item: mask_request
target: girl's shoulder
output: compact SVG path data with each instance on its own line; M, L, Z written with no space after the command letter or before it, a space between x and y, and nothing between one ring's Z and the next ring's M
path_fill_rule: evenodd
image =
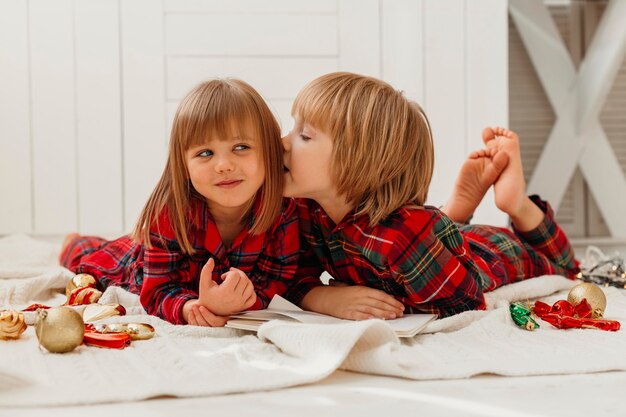
M282 201L281 212L277 217L272 227L271 227L265 232L271 235L275 233L280 230L291 230L295 227L297 233L298 213L297 206L293 198L283 198Z

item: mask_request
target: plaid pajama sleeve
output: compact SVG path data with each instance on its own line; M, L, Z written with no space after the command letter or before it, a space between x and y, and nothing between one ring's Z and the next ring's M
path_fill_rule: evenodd
M553 211L549 203L541 199L536 194L529 197L545 214L543 221L533 230L526 232L522 232L516 229L513 224L513 229L516 235L538 252L554 263L558 272L565 275L573 278L579 271L578 267L579 263L575 258L574 251L567 237L564 232L555 220Z
M484 308L483 283L488 279L472 260L469 248L455 224L437 211L417 211L403 223L399 228L388 256L388 260L393 279L403 286L407 296L398 297L407 307L409 312L431 312L443 317L469 310Z

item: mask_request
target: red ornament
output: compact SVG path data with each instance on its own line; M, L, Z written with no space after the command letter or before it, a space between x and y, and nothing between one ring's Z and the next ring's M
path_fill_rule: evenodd
M595 328L607 331L616 331L620 329L620 323L617 321L597 319L593 319L591 307L586 299L582 299L580 303L575 307L566 300L560 300L556 302L551 306L540 301L536 301L534 305L534 312L538 317L547 322L560 329L579 328Z

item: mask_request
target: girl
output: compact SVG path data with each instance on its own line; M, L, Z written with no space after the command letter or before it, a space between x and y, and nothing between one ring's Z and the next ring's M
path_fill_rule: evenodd
M407 312L433 312L442 317L468 310L484 308L483 293L505 284L544 274L560 274L573 278L578 270L569 241L555 222L550 206L536 197L526 197L517 135L508 130L487 128L483 134L486 149L472 154L463 166L452 197L443 211L424 205L434 166L433 143L429 123L421 108L380 80L349 73L333 73L315 79L299 93L292 107L296 127L283 140L285 151L285 196L304 198L298 201L302 254L298 276L303 280L293 300L306 309L349 319L394 318ZM488 226L460 224L468 219L491 184L495 187L496 205L511 217L513 230ZM315 286L309 283L325 269L343 286Z
M228 315L247 309L265 308L274 294L282 294L288 291L296 269L299 246L297 218L294 203L280 197L283 186L282 157L279 126L263 99L251 86L240 80L212 80L199 85L184 98L177 111L172 128L167 162L162 176L143 209L132 234L109 242L100 238L69 235L61 255L61 264L74 272L94 275L101 287L116 285L138 294L145 311L176 324L223 326Z

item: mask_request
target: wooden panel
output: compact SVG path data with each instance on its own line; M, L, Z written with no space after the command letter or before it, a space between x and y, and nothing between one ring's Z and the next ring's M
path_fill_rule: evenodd
M285 100L276 99L268 101L268 104L278 121L281 126L281 131L283 135L287 134L293 127L294 122L291 113L291 109L293 101L292 99Z
M172 57L167 59L167 75L168 99L180 100L197 84L207 79L217 77L230 77L239 78L249 83L255 88L267 99L293 99L301 88L308 82L321 74L337 70L337 58L254 58Z
M165 20L167 53L174 55L250 55L255 56L278 55L314 55L333 56L337 54L337 19L335 15L301 15L267 14L261 18L253 14L167 14Z
M29 107L30 103L28 41L28 9L26 0L20 1L1 0L0 6L0 66L2 73L0 80L0 150L0 194L2 203L0 205L0 234L19 232L32 232L31 182L30 119Z
M53 2L45 0L33 0L29 2L32 105L32 135L34 214L34 232L40 234L56 234L77 230L76 161L75 117L74 54L74 41L73 2L69 0L58 0Z
M340 45L339 70L354 72L381 78L380 31L380 7L379 0L340 0L339 5L339 41Z
M547 139L556 121L556 117L533 65L530 57L512 20L509 25L509 107L510 127L518 133L522 139L520 143L525 177L529 181L536 166ZM584 181L582 176L578 170L572 180L556 213L556 219L569 236L585 236L585 200ZM560 35L565 41L568 51L577 60L580 56L577 46L578 41L571 24L577 21L569 8L560 6L549 9Z
M466 99L467 125L466 138L468 151L484 148L481 134L484 127L497 125L508 126L508 10L507 3L500 0L483 0L479 2L466 1L466 25L467 65L465 82L467 94ZM476 223L487 223L493 225L506 226L508 217L495 206L492 189L490 189L477 210L472 221Z
M425 2L425 53L424 57L425 81L424 98L425 110L432 124L435 146L435 171L429 194L428 204L441 205L446 202L452 191L455 178L467 154L465 143L466 128L465 91L466 54L465 45L465 8L463 0L440 0ZM442 30L441 22L445 22L446 30Z
M106 0L83 0L75 3L75 18L77 126L79 229L83 234L121 233L123 229L122 220L122 172L120 79L119 42L119 3Z
M424 46L424 0L383 0L381 10L382 78L396 88L404 91L407 97L421 103L423 98L423 81L424 77L423 68Z
M164 81L163 13L161 3L148 0L122 0L121 5L121 28L123 102L123 136L124 224L126 231L132 228L149 195L153 189L165 165L167 139L166 130L165 90Z
M337 0L264 0L262 1L256 0L165 0L164 5L165 12L207 12L211 13L230 12L253 13L273 12L292 13L334 13L337 9Z

